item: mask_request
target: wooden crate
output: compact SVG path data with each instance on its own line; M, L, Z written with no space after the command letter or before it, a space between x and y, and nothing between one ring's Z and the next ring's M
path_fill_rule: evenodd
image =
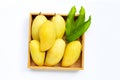
M31 27L33 20L37 15L42 14L46 16L48 20L49 19L50 19L56 14L48 14L44 13L46 14L42 13L30 13L30 18L29 22L30 20L29 24L29 28L28 33L29 31L28 36L28 68L34 69L38 69L47 70L45 69L52 70L83 70L84 68L84 45L85 37L84 39L85 35L82 35L79 39L82 44L82 51L80 56L77 62L71 66L69 67L63 67L61 66L61 62L54 66L48 67L50 66L43 66L45 65L41 66L37 66L33 61L31 57L30 52L29 44L32 39L31 32ZM67 15L63 14L58 14L61 15L66 21ZM76 17L78 17L77 14Z

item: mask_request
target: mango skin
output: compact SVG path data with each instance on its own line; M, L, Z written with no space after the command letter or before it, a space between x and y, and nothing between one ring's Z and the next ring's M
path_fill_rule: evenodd
M66 48L64 56L62 62L62 66L70 66L74 64L78 59L80 56L81 50L82 46L81 48L81 43L78 41L73 41L69 43L68 44Z
M53 22L52 22L49 20L46 21L46 22L42 24L39 31L40 45L40 49L41 51L45 51L49 49L54 45L56 38L56 33L55 28Z
M35 64L40 66L44 64L45 54L45 52L40 51L40 45L39 41L35 40L32 40L30 43L30 50L32 59Z
M34 40L38 40L39 42L39 29L42 24L47 21L47 18L43 15L39 14L41 15L36 16L34 20L33 19L32 28L32 37Z
M52 22L54 23L56 31L57 38L62 38L65 32L65 21L63 17L59 15L55 15L54 17L53 15Z
M52 45L52 49L51 47L47 52L46 60L45 61L45 65L49 66L53 66L57 64L61 61L62 57L63 57L66 44L64 40L62 39L56 39L56 40L53 46Z

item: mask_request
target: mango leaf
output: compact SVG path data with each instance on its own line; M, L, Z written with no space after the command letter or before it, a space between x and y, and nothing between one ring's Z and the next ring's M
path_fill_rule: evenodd
M76 10L75 6L73 6L68 14L66 24L66 36L68 36L72 31L75 26L74 15L75 17Z
M75 22L75 28L81 27L81 26L85 21L85 10L82 6L79 12L79 15Z
M80 26L82 27L79 27L72 33L68 36L66 38L67 41L69 42L73 41L77 39L83 34L86 32L89 27L91 23L91 16L89 16L89 19Z

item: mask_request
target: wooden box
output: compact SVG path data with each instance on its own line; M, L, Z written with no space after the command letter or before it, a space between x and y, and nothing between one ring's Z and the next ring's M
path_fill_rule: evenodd
M84 68L84 35L82 35L79 39L82 44L82 51L80 56L77 62L71 66L69 67L63 67L61 66L61 62L55 66L49 67L50 66L46 66L42 65L44 66L39 66L35 65L35 64L32 60L30 53L29 44L32 39L31 32L31 27L33 20L37 15L42 14L46 16L48 20L49 19L50 19L56 14L48 14L44 13L46 14L40 13L30 13L30 18L29 22L30 20L29 25L29 26L28 30L29 28L28 33L29 31L28 36L28 68L33 69L38 69L47 70L45 69L52 70L83 70ZM60 15L66 20L67 19L67 15L63 14L58 14ZM76 16L77 18L77 15Z

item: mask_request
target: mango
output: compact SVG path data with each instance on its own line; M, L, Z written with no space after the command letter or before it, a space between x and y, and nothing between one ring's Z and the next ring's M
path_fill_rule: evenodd
M53 15L52 22L54 23L56 31L57 37L58 38L62 38L65 32L65 21L63 17L59 15L55 15L54 17Z
M56 40L53 46L52 45L52 49L51 47L47 52L46 60L45 61L45 65L49 66L53 66L59 63L61 60L64 54L65 46L66 45L64 40L62 39L56 39Z
M52 22L49 20L46 21L46 22L42 24L39 31L40 45L40 49L41 51L45 51L49 49L54 45L56 38L56 33L55 28L53 22Z
M74 64L78 59L80 56L81 51L82 47L80 42L78 41L73 41L69 43L68 44L66 47L66 48L63 58L62 62L62 66L70 66Z
M40 51L40 45L39 41L35 40L32 40L30 43L30 50L32 59L35 64L40 66L44 64L45 54L45 52Z
M32 37L34 40L38 40L39 42L39 29L42 24L47 21L47 18L43 15L39 14L41 15L36 16L34 20L33 19L32 28Z

